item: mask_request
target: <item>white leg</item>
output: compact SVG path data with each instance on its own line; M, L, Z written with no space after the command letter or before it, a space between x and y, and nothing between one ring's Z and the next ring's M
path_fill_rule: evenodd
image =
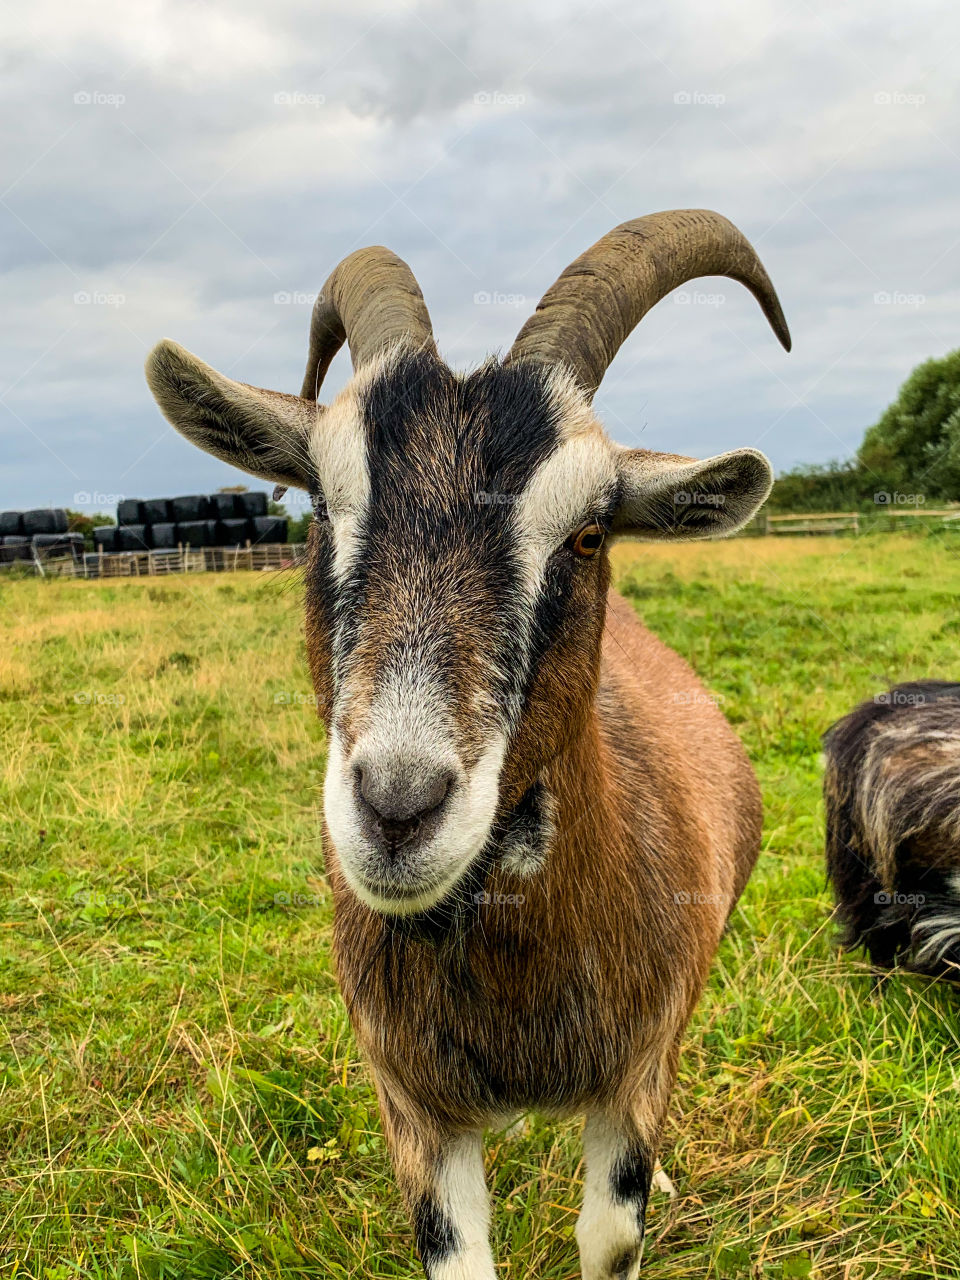
M495 1280L495 1271L489 1240L490 1218L489 1199L484 1176L481 1133L460 1136L445 1144L435 1172L433 1188L421 1202L421 1213L414 1211L418 1247L429 1280Z
M632 1127L626 1128L603 1113L597 1112L588 1116L584 1134L586 1173L583 1206L576 1229L583 1280L637 1280L641 1263L646 1205L653 1173L654 1156Z

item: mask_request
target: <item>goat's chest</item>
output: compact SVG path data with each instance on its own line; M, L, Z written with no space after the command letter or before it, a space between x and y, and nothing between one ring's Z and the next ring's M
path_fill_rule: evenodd
M610 958L589 945L540 948L533 939L520 946L495 950L483 945L452 948L408 940L393 939L365 958L339 945L338 962L344 992L358 991L351 1010L359 1040L376 1070L383 1071L416 1102L456 1123L465 1123L500 1112L529 1109L566 1110L615 1087L635 1052L643 1021L641 977L623 957L614 978Z

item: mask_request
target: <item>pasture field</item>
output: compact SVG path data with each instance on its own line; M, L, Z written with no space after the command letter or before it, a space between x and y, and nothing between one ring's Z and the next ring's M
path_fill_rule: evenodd
M304 660L297 580L263 573L102 582L0 581L0 1276L60 1280L409 1277L417 1274L409 1233L380 1137L375 1105L330 967L330 906L317 823L325 750ZM767 805L764 849L688 1035L661 1159L680 1196L651 1198L644 1274L648 1279L950 1277L960 1276L960 1019L954 990L898 975L878 988L863 961L838 953L822 868L820 732L856 701L905 678L960 674L960 539L892 535L849 539L746 539L719 545L617 548L615 570L632 606L700 671L742 736L760 773ZM500 1276L571 1280L579 1275L573 1231L581 1184L576 1125L533 1118L520 1138L489 1137Z

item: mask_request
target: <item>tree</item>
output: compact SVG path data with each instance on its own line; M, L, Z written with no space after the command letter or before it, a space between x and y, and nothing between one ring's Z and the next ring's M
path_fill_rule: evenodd
M84 535L86 550L93 550L93 529L100 526L114 525L116 521L113 517L105 513L95 513L90 515L67 509L68 527L69 532L78 532Z
M960 500L960 349L940 359L930 359L917 367L902 386L897 398L887 409L876 424L867 431L857 456L859 465L882 482L876 487L920 494L937 499Z

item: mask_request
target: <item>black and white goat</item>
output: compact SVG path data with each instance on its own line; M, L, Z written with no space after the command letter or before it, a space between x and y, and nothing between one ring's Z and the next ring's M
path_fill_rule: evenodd
M914 970L960 978L960 683L929 681L904 683L856 707L825 734L826 857L846 946L865 948L873 963L888 968L899 962Z

